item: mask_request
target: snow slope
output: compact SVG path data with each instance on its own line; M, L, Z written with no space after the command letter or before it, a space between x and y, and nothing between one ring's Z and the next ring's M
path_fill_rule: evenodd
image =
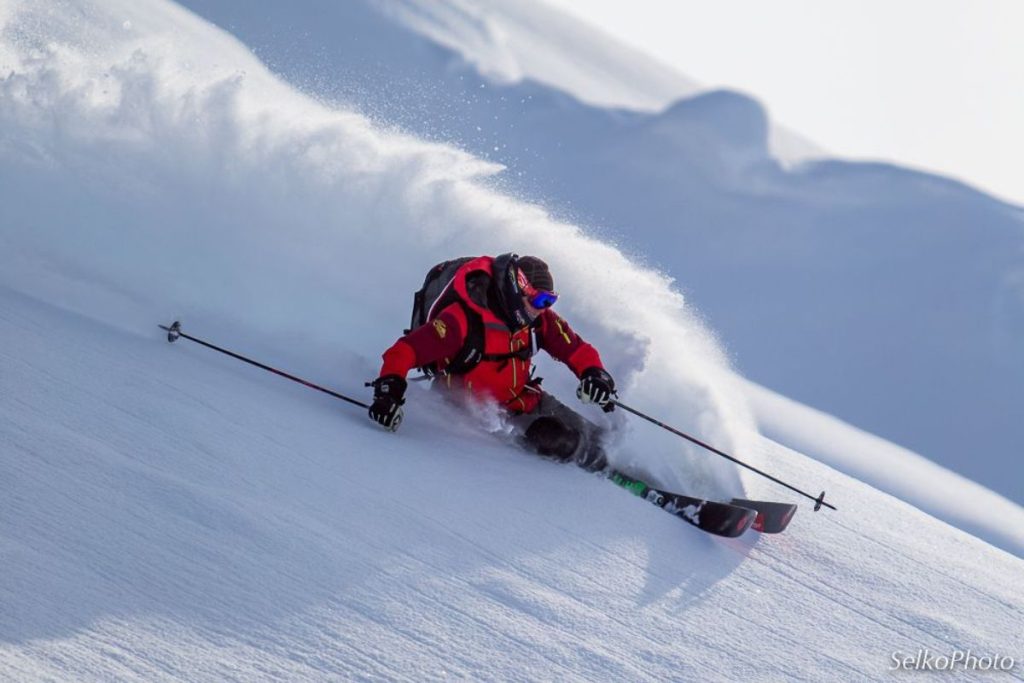
M623 84L664 97L655 80L664 70L636 56L622 56L607 37L578 28L568 32L561 16L535 3L402 1L262 3L253 13L230 0L184 1L186 5L238 36L290 82L422 136L450 142L506 166L503 187L605 237L672 276L711 323L740 371L752 380L919 453L1015 500L1024 501L1024 477L1008 475L1024 437L1018 406L1024 405L1024 218L1020 211L956 182L887 165L827 161L786 169L771 150L773 122L757 101L737 92L702 93L653 112L637 110L649 99L637 92L628 96ZM609 98L636 96L635 107L615 110L594 94L602 83ZM599 80L565 72L567 60ZM611 68L601 53L616 56ZM630 78L637 69L651 76Z
M766 440L757 445L780 475L823 485L840 507L838 514L799 512L785 537L714 540L594 476L517 452L416 395L406 425L395 435L383 434L347 405L182 341L170 347L155 326L126 330L6 290L0 291L0 364L5 388L0 404L4 456L0 461L0 545L5 569L0 580L0 677L10 680L222 680L226 679L461 680L867 680L887 675L892 653L949 653L958 648L1018 658L1024 653L1019 621L1024 563L883 494Z
M998 654L1024 659L1019 623L1023 561L834 470L757 435L739 384L709 333L664 276L635 265L615 249L491 187L493 165L460 151L381 129L359 115L320 104L277 81L241 44L169 2L108 0L57 4L16 1L0 12L0 235L0 605L0 677L19 680L428 679L861 679L885 676L893 650ZM352 407L186 342L168 345L154 324L181 317L189 331L356 396L377 367L376 354L398 334L423 266L457 249L482 254L525 244L551 259L567 304L559 308L602 348L629 401L806 487L826 488L839 513L801 511L786 536L722 541L708 537L592 475L523 454L508 445L501 418L487 410L466 416L414 388L401 432L384 434ZM617 413L615 462L670 486L720 495L782 493ZM547 387L567 397L573 384L563 369L546 365ZM642 310L622 302L622 283L651 304Z
M1020 556L1024 547L1024 531L1015 523L1006 524L1004 520L1016 519L1021 510L1020 506L973 481L948 470L921 456L854 427L840 420L747 381L746 393L760 433L870 485L942 520Z

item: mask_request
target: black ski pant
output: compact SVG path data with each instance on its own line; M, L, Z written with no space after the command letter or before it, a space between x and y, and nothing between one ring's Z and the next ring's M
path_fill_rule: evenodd
M530 413L513 415L512 423L519 433L518 440L528 450L566 462L572 461L588 471L596 471L606 468L607 461L603 446L603 430L549 394L544 392L537 407Z

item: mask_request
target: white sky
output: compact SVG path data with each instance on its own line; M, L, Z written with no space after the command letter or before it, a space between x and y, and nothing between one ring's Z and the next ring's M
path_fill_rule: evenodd
M861 159L883 159L955 177L1024 206L1024 0L816 0L719 0L548 0L552 5L584 19L706 85L731 87L750 93L766 105L773 119L837 155Z

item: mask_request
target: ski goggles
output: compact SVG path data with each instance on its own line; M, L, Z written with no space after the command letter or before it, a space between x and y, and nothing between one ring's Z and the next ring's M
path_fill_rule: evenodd
M531 306L536 309L545 309L551 307L558 299L558 294L552 291L543 290L539 290L530 285L522 271L517 272L517 282L521 291L527 298Z

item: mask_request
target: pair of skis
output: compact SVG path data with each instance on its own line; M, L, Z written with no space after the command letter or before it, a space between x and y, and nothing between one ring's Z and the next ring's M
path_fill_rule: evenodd
M797 509L795 504L733 498L729 503L713 501L679 494L654 488L642 481L613 470L607 473L607 477L614 483L704 531L715 535L727 537L738 537L751 528L762 533L779 533L785 530Z

